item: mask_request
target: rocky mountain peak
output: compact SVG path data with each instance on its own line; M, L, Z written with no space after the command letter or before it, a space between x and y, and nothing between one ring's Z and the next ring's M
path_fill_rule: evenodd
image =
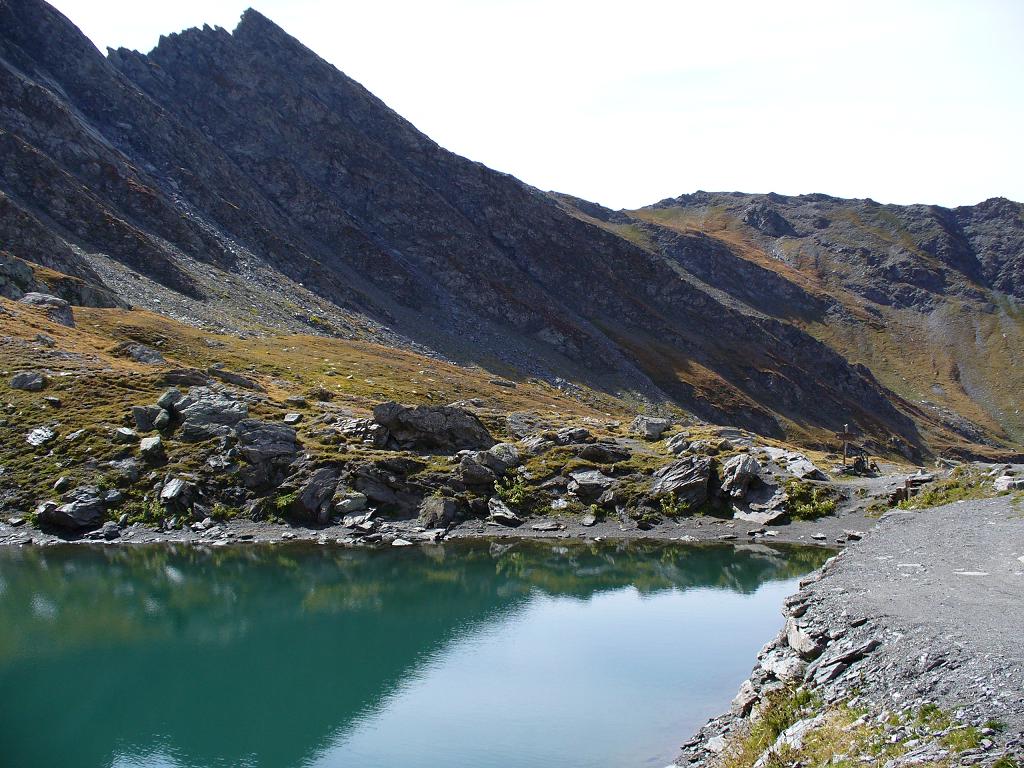
M1008 201L935 214L923 209L805 196L696 192L638 211L614 212L565 195L550 195L443 149L361 86L253 9L246 12L233 32L207 26L165 36L148 55L119 48L105 58L62 16L40 0L0 0L0 89L6 109L0 116L0 145L6 156L0 183L0 241L12 255L59 271L186 322L248 333L273 331L367 338L568 386L585 386L678 406L708 420L737 423L770 435L826 436L850 422L880 440L922 447L928 431L953 429L974 439L1010 424L1004 407L960 393L946 402L973 427L937 411L926 414L894 391L927 401L934 389L877 374L884 366L854 364L880 357L891 342L902 354L920 329L872 347L887 312L911 312L918 329L933 328L925 318L952 298L978 308L980 323L1000 306L991 291L1020 295L1021 219ZM978 391L991 372L972 371L966 388L957 383L971 361L958 360L935 379L936 388ZM1006 339L1021 332L1007 319Z

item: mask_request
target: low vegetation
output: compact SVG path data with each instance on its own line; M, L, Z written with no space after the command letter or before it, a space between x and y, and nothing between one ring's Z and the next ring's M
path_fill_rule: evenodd
M796 479L792 479L786 483L785 487L787 498L786 509L788 514L792 519L801 520L812 520L834 514L836 510L837 503L832 490L824 486Z
M845 701L825 706L806 688L789 688L778 692L762 705L757 718L727 744L720 768L750 768L756 764L764 768L788 768L795 765L804 768L854 768L861 765L879 768L904 755L923 742L930 741L948 750L949 756L940 760L913 764L934 768L947 768L958 764L958 755L980 747L983 738L981 730L975 726L958 724L950 712L930 703L913 710L872 717L867 708ZM775 746L780 735L799 721L811 721L810 728L794 743ZM999 768L1019 768L1017 761L1009 755L1000 757L993 765ZM894 733L907 734L902 738L894 737Z
M899 503L898 507L902 509L923 509L941 506L959 501L973 500L992 497L996 493L989 479L967 467L963 466L956 468L948 479L937 481L926 486L917 494Z

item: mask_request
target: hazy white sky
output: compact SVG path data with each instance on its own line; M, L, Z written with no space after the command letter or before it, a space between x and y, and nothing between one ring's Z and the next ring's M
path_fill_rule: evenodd
M1020 0L861 0L853 1L679 0L398 0L327 2L312 0L56 0L55 4L98 45L151 50L160 34L206 23L233 29L243 9L251 5L366 87L443 146L540 187L562 191L615 207L637 207L697 189L787 193L818 192L901 203L969 204L997 195L1024 201L1024 3Z

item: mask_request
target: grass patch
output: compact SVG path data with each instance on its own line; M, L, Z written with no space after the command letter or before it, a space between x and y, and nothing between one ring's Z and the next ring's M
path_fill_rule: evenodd
M921 492L898 504L899 509L923 509L941 506L959 501L989 498L995 495L993 487L986 479L964 467L958 467L948 479L937 481L924 487Z
M837 504L830 489L797 479L790 479L785 486L785 491L787 496L786 507L787 514L793 519L800 520L812 520L835 514Z
M740 738L727 746L723 756L722 768L748 768L756 762L766 749L773 745L781 733L800 720L812 716L820 706L818 699L806 688L789 688L770 695L760 708L760 718L750 726L747 732Z
M955 729L949 732L942 740L943 744L958 753L977 748L980 745L982 738L980 731L974 726L967 726L967 727Z

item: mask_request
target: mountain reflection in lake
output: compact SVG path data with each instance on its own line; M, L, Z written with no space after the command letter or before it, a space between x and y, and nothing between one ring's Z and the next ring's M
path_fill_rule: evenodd
M664 766L690 731L727 705L760 648L781 625L780 602L801 575L820 565L828 553L821 549L623 544L458 542L434 547L370 550L299 546L237 547L210 551L189 547L67 547L0 551L0 738L5 766L317 766L458 768Z

